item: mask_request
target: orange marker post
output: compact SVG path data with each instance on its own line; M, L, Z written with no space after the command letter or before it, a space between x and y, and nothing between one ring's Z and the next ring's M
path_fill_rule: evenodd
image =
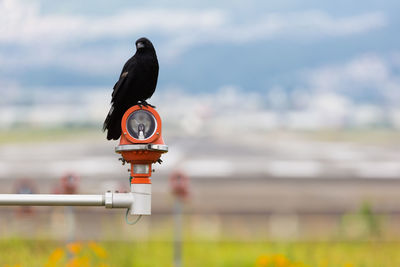
M165 144L162 137L162 123L159 115L154 108L147 106L140 106L136 105L127 110L122 118L121 125L122 132L119 145L116 148L116 152L121 154L124 161L130 163L131 167L130 175L132 192L143 191L142 193L151 195L151 186L152 164L153 164L159 161L162 154L167 152L168 148ZM148 202L143 204L147 206Z

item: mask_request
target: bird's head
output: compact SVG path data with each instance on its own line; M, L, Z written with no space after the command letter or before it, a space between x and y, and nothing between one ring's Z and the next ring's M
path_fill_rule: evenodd
M138 51L143 50L154 50L153 43L152 45L151 41L144 37L141 38L136 41L136 48Z

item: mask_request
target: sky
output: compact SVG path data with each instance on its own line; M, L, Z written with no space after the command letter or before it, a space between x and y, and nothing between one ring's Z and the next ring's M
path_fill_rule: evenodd
M396 1L287 1L145 1L97 1L1 0L0 8L0 92L3 96L0 105L16 102L31 103L32 92L51 90L60 96L67 92L86 92L90 89L100 92L111 91L125 61L135 53L134 42L144 35L152 40L157 51L160 64L160 72L157 92L159 100L169 92L177 91L186 96L207 95L206 99L212 99L224 92L234 92L236 101L257 94L247 102L264 110L287 111L286 120L305 121L298 118L300 109L306 122L322 111L333 116L332 121L341 125L351 121L371 121L382 124L399 124L400 112L397 107L400 100L400 54L398 29L400 25L398 14L400 3ZM293 119L290 112L297 112Z

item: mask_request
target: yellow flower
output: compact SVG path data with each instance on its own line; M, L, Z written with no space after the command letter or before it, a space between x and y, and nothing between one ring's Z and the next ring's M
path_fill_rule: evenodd
M321 261L320 259L319 266L320 267L324 267L328 266L328 262L329 264L328 260L324 259L322 259Z
M289 265L290 263L290 261L283 255L277 254L279 255L275 255L273 259L274 259L275 265L278 267L285 267Z
M76 255L77 254L81 251L82 247L82 244L78 242L75 242L67 244L67 248L71 253Z
M301 262L295 262L290 260L284 255L280 254L276 254L276 255L269 256L267 255L263 255L259 256L256 262L256 267L307 267Z
M47 264L44 266L49 267L50 267L54 266L64 257L65 253L63 249L62 248L58 248L54 250L49 257L48 260Z
M287 266L294 267L308 267L308 265L303 264L305 263L299 262L293 262Z
M89 242L89 246L96 255L101 258L106 258L107 256L107 251L105 249L94 242Z
M258 267L262 267L267 266L270 262L270 257L266 255L263 255L259 256L256 262L256 266Z
M90 267L90 265L89 258L85 257L82 257L78 258L73 258L67 262L66 267Z

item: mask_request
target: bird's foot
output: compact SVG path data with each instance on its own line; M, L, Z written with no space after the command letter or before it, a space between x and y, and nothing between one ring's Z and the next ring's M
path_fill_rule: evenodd
M143 106L147 107L149 106L153 108L157 108L155 106L148 103L146 102L148 101L143 100L139 101L138 100L137 106L138 104L141 109Z

